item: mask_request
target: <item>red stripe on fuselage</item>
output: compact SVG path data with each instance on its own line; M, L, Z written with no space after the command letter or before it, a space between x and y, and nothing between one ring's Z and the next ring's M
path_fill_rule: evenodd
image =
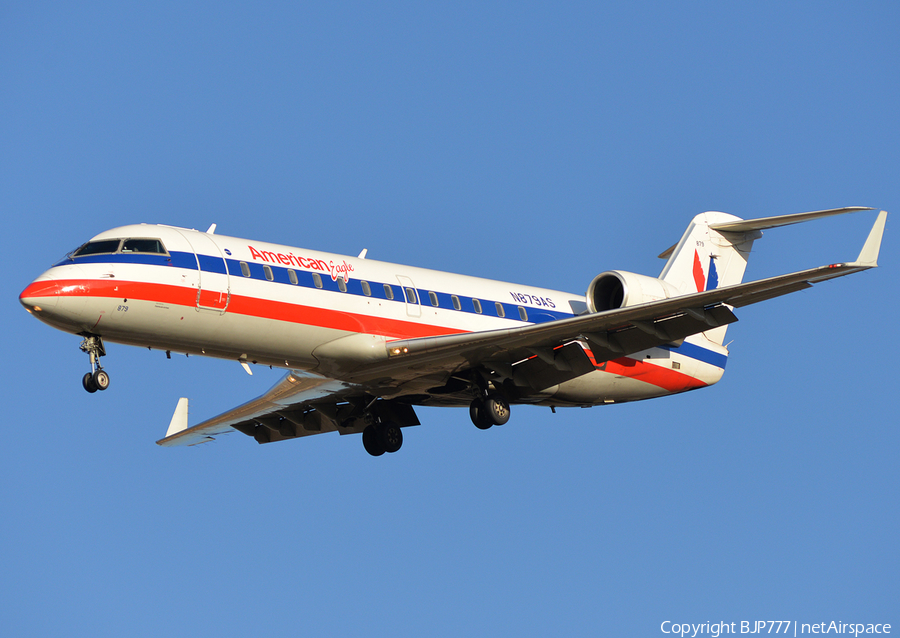
M657 386L671 392L680 391L707 386L705 382L680 372L657 365L638 360L623 357L606 362L604 371L614 374L631 378Z
M378 335L393 338L409 338L468 332L459 329L354 313L231 294L226 314L237 314L319 327ZM89 297L133 299L179 305L192 308L196 307L197 293L196 288L154 283L107 280L55 280L51 282L43 281L30 284L21 294L20 298L53 296L85 296Z
M597 364L593 354L588 348L584 350L596 369L612 374L634 379L651 384L671 392L677 392L707 386L706 383L689 375L667 368L640 360L623 357Z
M226 314L236 314L346 331L380 335L392 338L409 338L461 333L465 330L379 317L232 294ZM51 280L31 283L21 294L19 298L62 297L85 297L135 299L196 308L197 289L165 284L108 280ZM703 381L677 371L623 356L597 365L591 351L586 348L585 353L598 370L648 383L672 392L707 386Z

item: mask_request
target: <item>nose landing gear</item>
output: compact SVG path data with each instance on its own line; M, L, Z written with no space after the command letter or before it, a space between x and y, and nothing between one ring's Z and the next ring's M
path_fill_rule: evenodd
M80 347L81 350L89 355L92 371L85 374L82 379L82 383L85 390L90 393L94 393L98 390L105 390L109 387L110 381L109 375L102 368L99 362L100 357L105 356L105 349L103 345L101 337L97 335L86 335Z

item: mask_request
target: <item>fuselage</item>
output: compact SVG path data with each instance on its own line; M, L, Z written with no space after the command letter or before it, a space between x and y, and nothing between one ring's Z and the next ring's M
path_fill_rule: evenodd
M267 365L355 382L364 378L365 363L382 359L391 340L511 328L563 319L588 312L584 296L533 287L160 225L141 224L120 227L101 233L41 275L20 294L21 303L39 319L57 328L75 334L100 336L105 341ZM710 385L721 379L728 351L700 334L687 339L680 348L658 347L600 364L593 372L551 387L534 389L519 401L547 405L591 405L649 398ZM395 392L420 393L433 379L419 384L411 382Z

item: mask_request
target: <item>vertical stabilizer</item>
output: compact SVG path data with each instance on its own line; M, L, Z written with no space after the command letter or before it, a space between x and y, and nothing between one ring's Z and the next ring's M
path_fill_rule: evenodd
M712 229L711 225L740 221L736 216L720 212L705 212L694 217L680 241L673 249L659 277L683 294L715 289L730 285L741 283L753 241L761 236L760 231L736 232ZM726 325L703 333L707 339L721 345L724 341Z

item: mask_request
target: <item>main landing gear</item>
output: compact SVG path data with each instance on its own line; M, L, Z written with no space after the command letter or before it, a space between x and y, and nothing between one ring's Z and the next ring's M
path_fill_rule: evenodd
M105 356L105 350L100 336L94 335L86 335L80 347L81 350L89 355L91 366L91 372L86 373L82 379L83 388L90 393L94 393L98 390L105 390L109 387L110 381L109 375L103 370L99 362L100 357Z
M393 453L398 451L402 445L403 437L401 429L399 425L391 422L382 422L368 425L363 431L362 435L362 439L365 450L371 455L376 457L386 453Z
M475 426L480 429L485 430L495 425L503 425L510 419L510 407L508 403L500 394L494 393L490 393L485 396L474 399L470 405L470 417Z

